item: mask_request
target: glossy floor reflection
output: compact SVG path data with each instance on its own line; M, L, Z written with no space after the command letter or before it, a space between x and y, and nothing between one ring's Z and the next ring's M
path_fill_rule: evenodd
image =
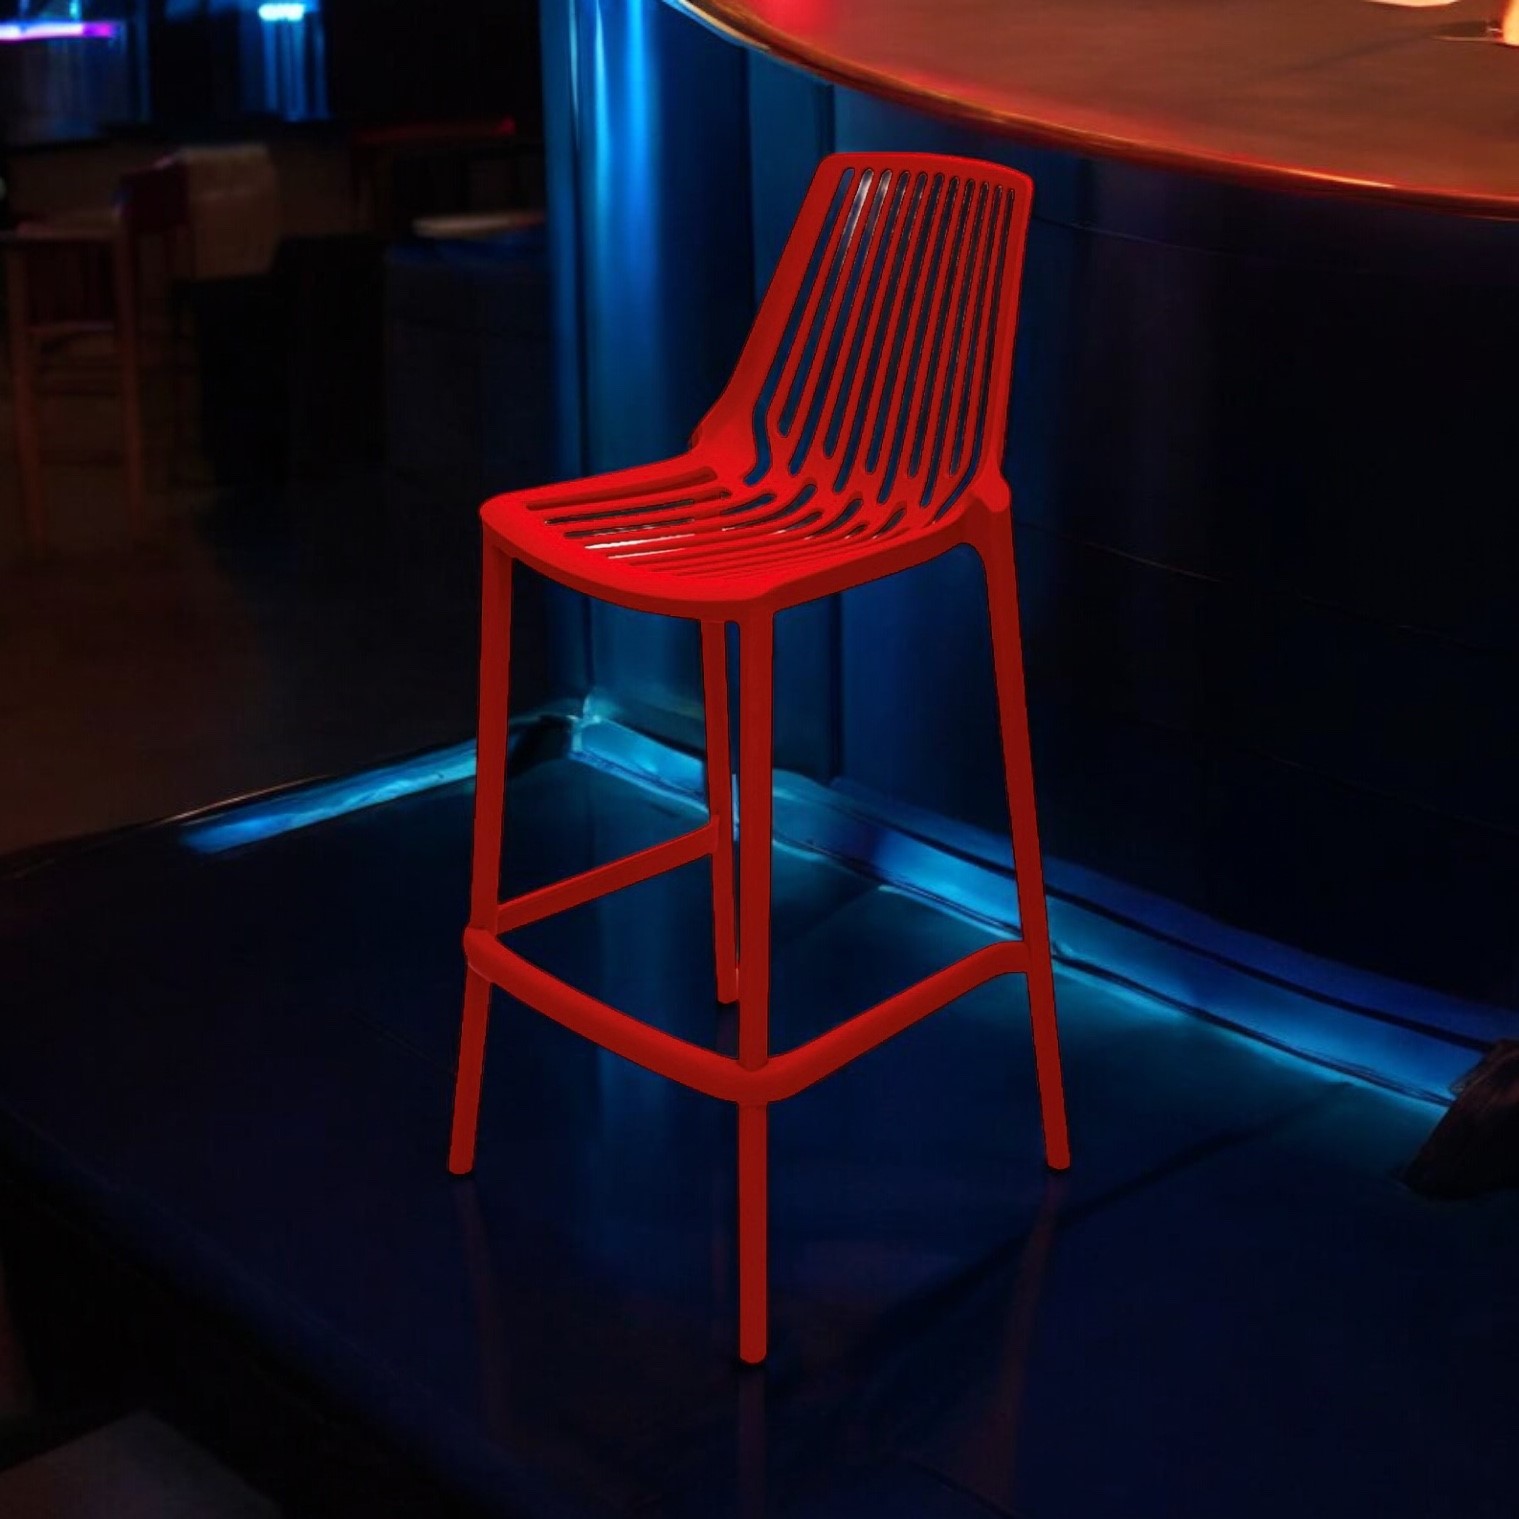
M1519 1197L1442 1207L1415 1200L1394 1177L1434 1122L1435 1110L1334 1079L1205 1025L1068 977L1060 985L1075 1168L1058 1184L1043 1171L1021 984L993 983L778 1110L773 1123L773 1359L760 1374L734 1362L732 1111L639 1071L508 1002L496 1003L476 1177L456 1183L444 1171L467 871L470 791L457 785L218 856L194 855L174 828L154 829L4 883L5 1018L0 1019L0 1159L6 1175L98 1228L124 1257L222 1311L485 1513L891 1519L1364 1515L1512 1515L1513 1356L1519 1349ZM774 1040L787 1046L975 946L980 930L811 857L778 855ZM714 1008L704 864L526 931L519 942L562 974L673 1031L732 1047L732 1017ZM682 806L560 756L513 777L508 857L517 886L536 884L691 826Z

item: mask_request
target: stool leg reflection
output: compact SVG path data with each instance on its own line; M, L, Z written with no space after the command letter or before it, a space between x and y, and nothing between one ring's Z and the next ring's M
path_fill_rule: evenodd
M761 1367L742 1372L737 1399L738 1420L737 1447L738 1519L766 1519L767 1511L766 1473L768 1445L766 1410L767 1374Z
M474 1183L453 1189L458 1222L461 1252L474 1309L475 1339L479 1357L481 1407L488 1430L495 1439L506 1444L514 1429L512 1390L506 1351L508 1320L488 1231Z
M947 1400L935 1410L938 1426L915 1453L928 1470L947 1476L995 1513L1020 1513L1016 1485L1022 1421L1045 1281L1062 1222L1062 1203L1068 1179L1059 1174L1046 1176L1043 1194L1025 1241L942 1333L923 1344L920 1361L964 1366L959 1398Z
M1022 1409L1042 1288L1059 1224L1060 1206L1067 1178L1057 1175L1047 1178L1044 1196L1020 1259L1015 1285L1003 1328L1001 1370L981 1449L982 1467L973 1485L982 1497L1012 1511Z

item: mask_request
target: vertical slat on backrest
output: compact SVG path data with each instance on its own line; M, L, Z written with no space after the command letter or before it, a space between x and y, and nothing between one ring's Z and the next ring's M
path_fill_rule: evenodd
M755 464L745 477L752 486L778 466L827 490L927 508L942 515L1001 444L1011 357L1012 315L1027 210L1020 189L995 170L982 175L968 162L907 155L825 159L789 241L728 398L744 406L753 435Z
M820 288L817 303L803 335L788 357L784 389L778 412L773 413L770 422L779 437L789 437L818 377L819 361L839 320L838 294L856 251L859 222L866 209L877 174L868 167L862 171L850 200Z
M983 390L991 365L996 328L996 312L992 308L993 274L1006 258L1010 191L999 187L995 192L988 215L988 233L980 267L977 271L973 323L968 343L968 362L964 369L956 399L948 465L950 474L957 474L966 456L968 424L973 426L972 405Z
M975 321L978 309L974 302L991 244L992 216L996 201L991 188L983 183L977 190L971 235L955 272L954 310L951 341L945 347L926 410L926 439L928 452L918 504L928 506L939 491L947 433L956 407L958 387L976 364Z
M832 184L820 179L814 183L761 310L740 363L739 374L771 344L765 376L752 401L752 422L757 460L745 478L750 485L762 478L772 463L776 399L801 362L799 335L825 319L828 282L823 271L834 270L844 238L843 215L853 189L858 198L857 169L845 164ZM810 210L819 224L809 249L803 241L812 232ZM779 331L772 333L780 313Z
M883 232L884 213L891 200L892 175L888 172L877 174L864 216L852 227L849 252L843 266L843 278L835 293L835 314L824 349L811 355L805 401L793 437L789 466L793 474L799 472L817 444L820 424L839 394L854 333L868 320L868 294L874 252Z
M899 174L899 191L903 199L891 247L883 250L883 282L877 299L872 331L849 400L848 429L835 471L834 490L843 491L859 463L860 448L892 391L888 342L901 324L903 307L910 302L908 261L928 193L928 176L920 171ZM865 473L874 466L866 464Z
M882 180L887 187L884 211L867 253L864 288L858 293L857 307L848 341L830 389L826 408L827 424L822 437L822 452L830 461L837 456L840 442L861 400L861 391L871 383L867 359L881 327L884 293L888 288L886 276L902 236L910 179L909 175L887 171Z
M1026 222L1027 208L1016 204L1015 191L1007 191L988 273L989 288L983 305L988 329L980 344L979 367L965 402L968 453L950 489L941 497L934 514L936 518L948 512L987 462L999 463L1005 427L1016 310L1017 281L1021 263L1021 225ZM1016 241L1014 227L1020 226Z
M879 468L902 397L903 358L916 318L926 299L923 275L943 207L946 176L937 173L928 178L926 192L912 230L911 246L892 318L882 369L880 389L869 423L869 440L863 466L866 476L873 476Z
M917 367L917 382L911 403L910 449L907 460L907 476L914 480L921 478L942 376L954 341L952 321L969 256L968 244L972 235L974 207L984 187L971 180L964 180L956 213L954 230L943 260L935 271L934 312L932 326L925 335L926 345Z
M904 343L894 381L894 393L888 430L890 439L876 494L877 501L885 503L896 485L903 452L914 418L913 414L924 347L939 294L937 271L942 267L945 251L961 197L962 177L950 176L943 185L926 245L926 261L917 269L912 312L903 334Z
M971 297L986 242L989 188L984 182L976 184L970 196L967 231L957 247L951 268L946 272L947 302L947 330L933 357L932 370L925 377L921 416L921 447L915 447L912 474L921 480L920 504L925 505L933 498L939 478L944 434L950 414L955 381L972 357L966 350Z

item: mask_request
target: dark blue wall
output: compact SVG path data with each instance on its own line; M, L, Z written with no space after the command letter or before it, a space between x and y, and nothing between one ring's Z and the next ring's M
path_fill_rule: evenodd
M621 464L674 451L720 387L817 156L833 148L937 147L1000 158L1033 172L1038 188L1025 284L1007 472L1014 487L1036 762L1047 853L1285 944L1460 996L1519 1009L1519 607L1510 441L1519 431L1519 235L1502 226L1263 194L1017 148L811 81L705 32L655 0L544 0L546 92L561 350L573 372L560 390L575 441L562 472ZM992 830L1003 826L982 586L973 561L957 557L782 619L780 759L793 769ZM635 723L699 747L695 632L599 609L585 625L590 681Z

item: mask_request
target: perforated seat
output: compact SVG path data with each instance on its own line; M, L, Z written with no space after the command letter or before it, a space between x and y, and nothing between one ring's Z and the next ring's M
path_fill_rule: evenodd
M1069 1165L1048 935L1027 735L1008 491L1000 475L1020 271L1032 186L1022 174L986 163L927 155L836 155L820 165L732 380L679 459L495 499L486 504L480 720L471 916L464 938L468 966L450 1165L457 1174L472 1169L490 990L495 985L612 1051L739 1108L739 1353L747 1361L763 1359L767 1337L767 1105L792 1095L984 981L1011 972L1027 977L1046 1155L1053 1168ZM773 1055L768 1038L773 618L782 607L864 583L922 562L960 544L973 546L985 565L1023 938L987 946L796 1049ZM508 902L498 901L505 772L511 568L517 558L566 584L633 609L677 614L700 621L707 721L709 822L687 835ZM505 932L705 856L711 858L718 1000L739 1003L737 1059L657 1031L541 970L501 943ZM740 695L739 921L735 925L734 838L725 643L725 624L738 624Z
M783 595L780 605L826 593L812 583L837 568L890 551L905 567L943 552L936 540L954 529L954 520L937 520L898 497L872 504L858 493L845 497L811 481L761 481L759 487L723 477L693 456L668 462L661 477L651 482L620 475L601 477L594 495L584 491L500 497L485 508L487 531L508 551L554 577L595 593L624 590L649 609L689 612L690 607Z

